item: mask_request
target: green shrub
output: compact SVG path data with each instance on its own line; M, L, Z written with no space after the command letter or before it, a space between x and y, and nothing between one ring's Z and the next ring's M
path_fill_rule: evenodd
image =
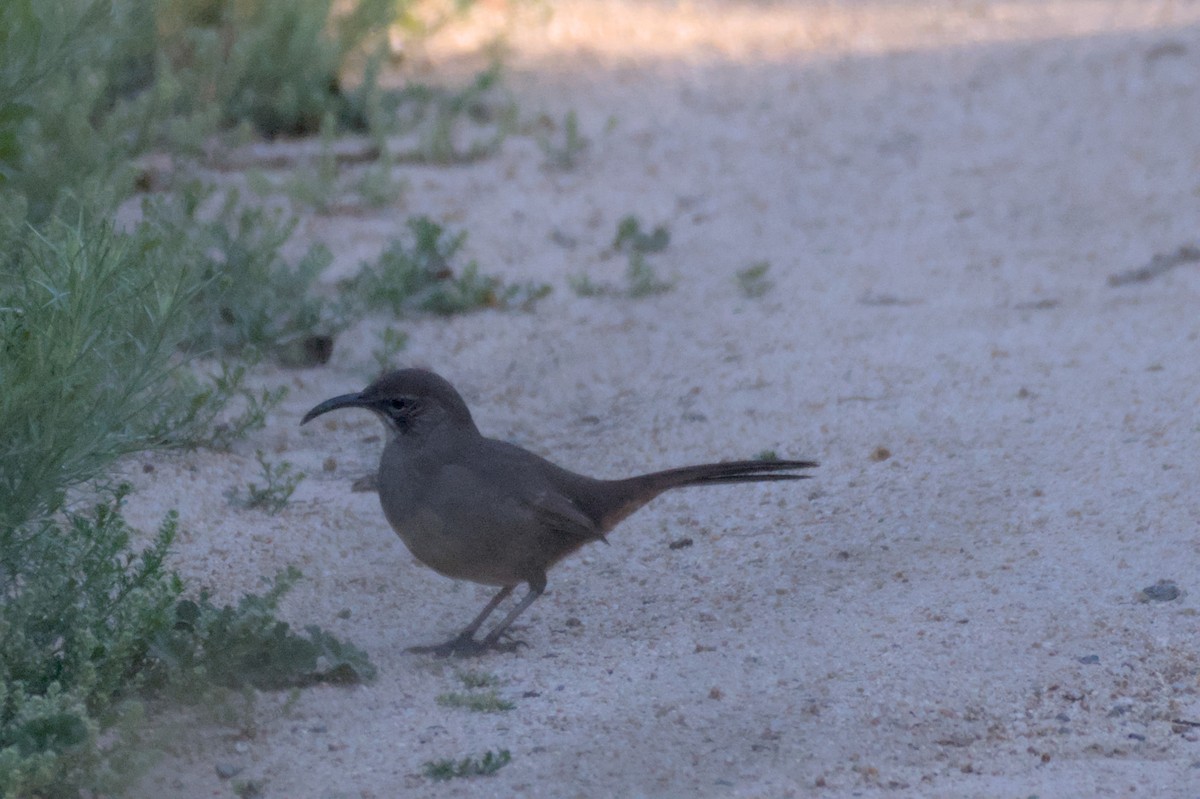
M446 781L457 778L493 775L511 761L511 753L505 748L497 753L489 750L480 758L465 757L461 760L446 759L426 762L424 766L424 775L435 781Z
M497 278L479 274L477 262L469 261L456 275L453 263L467 236L466 231L449 235L441 226L423 215L409 220L408 225L413 240L411 244L396 238L381 255L376 265L363 264L358 274L344 286L346 293L358 307L373 310L386 309L399 316L412 311L423 311L446 315L487 307L527 306L548 293L549 287L543 284L525 284L505 285Z
M250 685L264 690L303 686L319 682L352 683L372 680L376 673L366 654L351 644L344 643L315 625L305 626L305 636L293 632L288 624L276 618L279 602L301 577L300 571L291 567L278 574L264 595L247 594L235 605L214 606L205 590L197 600L183 600L176 605L172 628L158 637L150 651L156 660L154 675L157 684L179 691L200 682L234 688Z
M29 522L6 532L5 555L19 549L26 568L14 576L10 560L0 580L0 638L5 642L0 652L0 796L69 794L81 786L99 787L107 752L97 741L101 730L111 729L146 659L152 637L170 629L172 608L182 587L177 577L164 569L163 560L176 532L176 518L169 514L150 545L136 553L131 548L131 530L121 515L121 506L129 486L119 486L89 512L68 512L60 517Z
M126 239L102 224L76 228L54 223L42 234L29 233L7 241L0 252L0 391L0 536L27 521L54 513L62 506L64 491L101 473L120 455L152 446L154 435L176 408L173 357L188 327L187 310L197 297L198 287L176 269L148 269Z
M289 347L315 336L331 338L345 322L314 290L316 280L332 258L323 246L310 247L294 266L279 253L295 228L296 219L285 219L262 208L241 206L237 193L229 191L211 219L206 219L202 206L211 193L194 183L178 194L145 202L144 220L135 232L144 260L158 264L175 263L198 288L194 295L184 347L194 353L250 356L285 353Z

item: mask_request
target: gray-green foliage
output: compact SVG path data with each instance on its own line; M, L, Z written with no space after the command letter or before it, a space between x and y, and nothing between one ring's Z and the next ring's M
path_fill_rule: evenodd
M127 155L143 141L144 125L123 112L118 119L99 110L107 106L107 82L95 65L108 63L112 58L111 5L107 0L8 0L0 5L0 176L19 202L8 196L4 211L12 217L43 221L67 201L73 213L87 212L95 205L111 206L133 183Z
M247 434L264 426L268 414L280 404L287 394L287 387L263 388L256 391L246 385L246 366L222 360L219 365L219 372L208 378L201 378L190 372L183 372L180 377L182 391L187 399L174 416L169 417L160 434L163 442L176 446L191 448L203 447L220 451L229 450L235 442L244 438Z
M763 260L754 263L736 272L736 279L743 296L754 299L763 296L773 287L773 282L766 276L771 266L768 261Z
M211 0L201 3L171 0L9 0L0 4L0 176L24 199L21 214L38 223L61 211L105 214L133 189L137 174L129 159L154 146L198 148L205 138L221 128L248 122L266 135L312 133L329 116L343 129L387 122L375 76L385 51L387 26L396 10L395 0L352 0L333 9L333 0ZM362 79L352 92L342 87L342 73L359 59Z
M124 453L147 448L179 408L180 397L174 380L173 357L189 327L188 311L200 288L178 269L146 269L131 241L103 225L75 227L55 223L39 234L11 235L0 250L0 445L0 535L27 520L58 511L66 490L94 477Z
M199 288L191 310L186 347L193 352L235 354L278 353L290 345L307 337L332 335L340 329L344 321L314 289L316 280L331 258L325 247L312 246L293 264L279 252L292 233L297 223L259 207L243 207L236 192L228 192L214 213L202 207L210 193L195 184L177 194L144 203L144 220L138 230L146 260L178 264Z
M234 605L214 605L208 592L203 590L197 600L183 599L175 605L170 628L156 636L148 652L154 661L150 675L152 682L170 692L186 691L199 682L235 688L250 685L263 690L303 686L318 682L351 683L373 680L376 671L365 652L336 638L316 625L306 625L302 635L277 618L279 602L302 576L293 566L277 574L265 594L246 594Z
M437 704L446 707L461 708L477 712L491 713L502 712L514 709L515 704L500 697L495 691L461 692L448 692L440 694L436 699Z
M213 86L224 109L226 124L246 118L266 135L314 133L326 115L332 113L347 127L364 128L366 116L363 100L373 89L374 63L367 70L368 80L354 93L347 93L341 86L341 72L348 59L364 48L370 48L369 58L376 61L384 55L386 28L394 13L395 0L363 0L341 5L345 12L333 14L334 0L238 0L217 0L209 3L202 19L196 19L195 4L172 3L167 6L189 22L182 37L164 42L164 50L182 55L190 48L209 47L211 54L194 77Z
M505 284L497 277L481 275L475 260L462 265L457 264L458 254L466 239L466 231L451 234L426 216L409 219L410 240L396 238L384 251L376 264L363 264L358 274L345 285L346 295L362 308L373 310L387 310L399 316L416 310L448 315L480 308L526 306L547 294L550 288L543 284Z
M468 163L492 154L516 125L516 104L499 90L501 68L498 62L477 75L465 88L450 90L418 85L411 86L380 104L390 110L391 124L398 132L415 135L416 139L412 146L399 152L397 157L410 162L440 164Z
M626 287L621 289L607 283L597 283L584 273L569 278L569 283L576 294L583 297L622 295L632 298L641 298L667 292L674 286L673 282L660 278L648 256L659 253L666 249L670 241L669 230L663 225L659 225L649 232L644 231L641 221L634 215L627 215L620 220L612 244L612 250L626 255L628 259L625 275Z
M304 472L296 471L291 463L287 461L275 463L268 461L263 451L257 450L256 457L262 473L262 483L252 482L248 483L244 494L237 492L233 498L236 503L248 508L256 508L264 510L273 515L278 513L284 508L297 487L307 476Z
M127 708L122 704L146 662L152 637L170 629L172 607L182 587L176 577L163 568L163 560L175 534L177 521L169 515L150 544L136 553L131 546L132 532L120 513L128 488L122 485L89 511L71 511L57 517L32 520L8 532L3 551L36 557L36 564L25 563L15 576L10 560L0 578L0 737L0 796L77 795L79 787L103 788L111 767L97 738Z
M495 753L489 750L481 758L475 758L468 756L460 760L447 759L425 762L424 767L424 772L427 777L435 781L447 781L451 779L478 776L487 776L492 775L511 761L511 754L506 748Z
M663 225L656 225L650 233L643 230L641 222L636 215L631 214L624 217L619 221L612 245L613 250L630 254L649 254L661 252L669 245L670 237L668 229Z
M589 140L579 132L577 113L573 110L566 113L560 129L552 120L546 119L546 126L550 130L541 132L536 139L545 159L545 166L551 169L566 171L573 169L579 162L580 158L589 145Z
M395 367L395 357L407 346L408 334L391 327L382 330L378 336L379 346L372 351L372 356L378 367L379 374Z

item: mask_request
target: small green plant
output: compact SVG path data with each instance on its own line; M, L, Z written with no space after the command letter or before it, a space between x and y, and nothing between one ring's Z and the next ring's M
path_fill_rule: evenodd
M395 357L407 346L408 334L391 327L387 327L380 332L378 336L379 346L372 351L372 355L378 367L378 372L383 373L395 367Z
M779 457L776 451L772 449L761 450L755 457L755 460L769 462L778 461Z
M180 392L188 398L178 412L160 423L157 436L164 444L189 448L203 447L219 451L228 451L234 443L264 426L267 417L287 395L287 387L263 388L256 392L245 385L246 367L241 364L234 365L222 360L219 372L206 379L187 373L180 375ZM230 407L238 411L229 416Z
M606 296L615 293L613 286L593 281L585 272L568 276L568 282L573 291L579 296L586 297Z
M333 336L345 322L314 290L317 278L332 259L325 247L313 246L293 265L284 259L279 252L291 236L298 221L282 218L261 208L242 207L237 192L228 192L210 220L204 206L212 192L194 183L177 195L144 204L145 219L134 234L142 257L147 263L171 264L182 273L183 279L201 286L195 296L186 345L192 352L236 354L253 359L257 353L278 354L296 342L315 336Z
M176 515L168 514L149 546L137 552L131 545L134 533L121 514L129 485L102 492L99 502L88 511L73 511L4 529L0 549L0 687L0 796L79 795L70 786L103 786L102 774L122 771L119 763L106 762L114 744L133 744L136 731L111 726L123 717L133 718L139 710L127 695L139 682L153 636L170 628L170 610L183 586L163 565L177 529ZM107 745L100 746L102 733L108 737ZM24 560L37 558L33 568Z
M386 309L397 315L416 310L448 315L485 307L527 306L548 293L549 287L544 284L504 285L498 278L480 275L476 262L470 260L457 275L451 265L466 240L466 232L451 234L427 217L419 215L408 222L412 242L397 239L384 251L376 265L363 264L358 274L345 286L347 294L359 305L371 309Z
M469 689L475 689L495 686L499 684L499 678L494 674L485 672L471 671L459 671L457 676L464 686Z
M351 190L359 195L368 208L382 208L395 203L404 195L407 185L403 177L398 177L395 168L395 159L388 154L386 150L382 150L380 156L372 163L361 171L351 185Z
M612 244L614 250L631 254L649 254L661 252L670 244L670 233L664 225L658 225L649 233L645 232L639 219L634 215L627 215L619 221L616 234Z
M233 793L241 799L256 799L264 795L265 784L262 780L235 780L231 786Z
M199 681L235 689L249 685L266 691L322 683L355 683L373 680L376 671L366 654L351 644L341 641L315 625L305 626L303 635L293 632L288 624L276 618L279 602L303 575L292 566L276 575L266 593L244 595L235 606L215 606L206 590L195 600L181 599L174 608L173 625L154 639L150 652L154 660L152 685L180 694Z
M504 712L515 708L515 704L501 698L494 690L476 693L460 692L448 692L439 695L436 700L438 704L444 707L462 708L475 712L491 713Z
M286 460L274 465L268 461L262 450L256 450L256 458L262 470L263 484L249 483L244 498L237 493L233 495L234 501L244 507L262 509L273 515L279 513L285 506L299 484L307 475L303 472L294 471L292 464Z
M337 125L332 115L327 113L320 127L320 149L316 158L298 167L284 184L284 192L293 199L312 208L320 213L327 213L339 196L338 187L339 169L333 146Z
M424 767L425 776L435 781L446 781L457 778L492 775L511 761L511 755L508 749L504 749L494 754L490 749L480 758L466 757L458 761L447 759L425 762Z
M635 252L631 254L626 274L628 287L627 294L633 298L640 298L666 292L673 288L673 283L660 279L656 272L642 252Z
M537 141L545 159L546 168L564 171L573 169L578 163L581 156L589 145L589 140L580 133L576 114L573 109L567 113L561 126L561 140L557 141L553 140L550 133L543 132L538 136Z
M375 79L384 51L386 30L393 12L394 0L362 0L340 4L342 13L333 13L333 0L281 3L253 0L238 3L158 4L150 19L150 32L160 32L147 55L185 88L184 97L198 103L203 99L220 106L226 126L247 119L265 136L314 134L326 116L333 114L345 128L360 129L365 125L366 105L376 93ZM366 57L363 83L354 93L342 89L340 71L354 57Z
M766 277L771 265L764 259L736 272L737 283L743 295L748 298L757 298L763 296L773 287L773 282Z
M593 282L585 273L568 277L570 287L580 296L606 296L621 295L633 298L641 298L670 291L674 283L660 278L647 256L664 250L669 244L670 236L665 226L656 226L652 232L646 233L636 216L629 215L620 220L612 245L613 250L627 254L628 264L625 275L626 287L622 290L610 284Z
M517 111L515 103L500 92L501 67L498 61L487 69L479 73L468 86L458 91L448 91L413 85L405 92L397 109L399 113L398 126L417 131L417 142L410 150L398 152L398 158L409 162L445 165L476 161L494 152L514 127ZM468 124L473 126L473 136L462 131Z

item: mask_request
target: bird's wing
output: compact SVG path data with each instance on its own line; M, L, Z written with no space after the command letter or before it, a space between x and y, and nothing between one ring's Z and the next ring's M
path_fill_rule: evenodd
M597 539L602 535L596 525L562 489L554 474L559 468L528 451L503 442L489 442L492 446L491 457L487 459L488 469L487 481L502 488L502 494L516 502L524 511L532 513L539 527L552 534L558 535L578 544Z
M551 490L546 490L524 499L526 506L532 510L544 528L582 543L599 538L600 534L594 523L569 499L563 495Z

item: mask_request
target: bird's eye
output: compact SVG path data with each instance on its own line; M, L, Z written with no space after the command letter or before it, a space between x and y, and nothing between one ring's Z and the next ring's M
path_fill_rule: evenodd
M411 406L410 399L404 398L391 399L388 404L390 409L395 412L406 412Z

